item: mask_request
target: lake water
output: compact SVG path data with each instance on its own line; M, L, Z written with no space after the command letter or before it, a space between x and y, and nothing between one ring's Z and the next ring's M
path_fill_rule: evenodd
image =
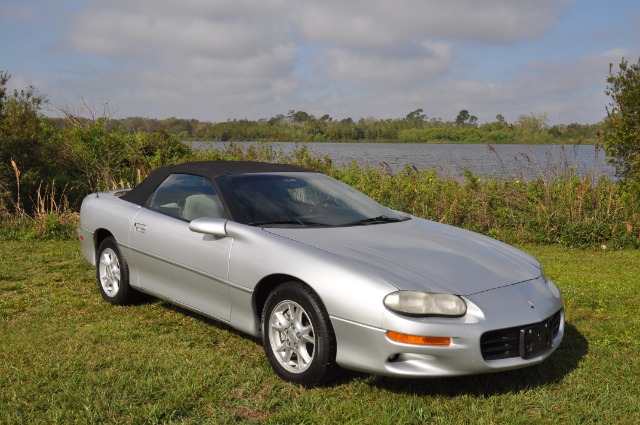
M616 170L606 162L604 151L592 145L531 145L509 144L492 145L474 144L430 144L408 143L305 143L312 153L327 155L338 166L355 162L361 166L382 167L392 172L402 170L407 164L420 170L427 169L435 169L439 175L460 178L466 167L479 177L492 176L525 180L542 176L547 178L566 172L571 168L579 175L583 177L588 174L596 179L604 175L614 178ZM296 143L271 143L276 149L288 154L295 149ZM229 142L192 142L193 147L226 147ZM260 143L254 142L236 142L237 145L246 146Z

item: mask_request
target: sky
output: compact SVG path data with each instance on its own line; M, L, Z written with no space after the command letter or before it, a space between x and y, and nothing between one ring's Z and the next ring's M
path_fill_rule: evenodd
M353 0L120 0L0 0L0 70L10 73L9 89L19 89L32 86L49 100L46 115L62 116L61 110L87 116L164 118L175 117L215 122L237 119L269 118L293 110L335 118L402 118L420 107L428 117L452 122L462 109L477 117L480 123L495 121L497 114L514 123L520 115L546 114L549 124L596 123L606 117L606 107L610 100L605 94L610 63L615 71L622 58L635 63L640 59L640 1L634 0Z

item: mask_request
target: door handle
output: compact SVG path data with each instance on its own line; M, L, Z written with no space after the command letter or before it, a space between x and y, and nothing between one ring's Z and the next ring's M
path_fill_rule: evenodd
M145 233L146 229L146 225L141 223L136 223L135 222L134 227L136 231L141 233Z

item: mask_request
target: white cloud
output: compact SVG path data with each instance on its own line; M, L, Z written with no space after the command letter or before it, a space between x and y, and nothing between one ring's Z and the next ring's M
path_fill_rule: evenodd
M192 55L224 57L242 57L266 50L286 39L284 31L275 31L267 16L258 15L264 10L253 10L245 14L240 6L235 11L235 16L231 16L224 2L209 2L210 7L205 10L201 7L188 8L192 4L200 4L195 2L135 2L124 3L118 8L86 10L75 17L72 40L74 47L83 52L103 54L115 60L121 57L143 57L153 56L162 57L168 60ZM212 6L221 3L220 9Z
M365 0L326 0L321 2L306 0L300 4L301 31L310 39L317 42L346 47L387 47L411 38L447 38L477 42L489 42L510 43L521 39L540 36L555 24L571 1L566 0L511 1L495 0L464 0L460 1L418 0L375 1Z
M142 0L133 2L94 2L95 6L79 13L74 17L70 35L71 47L84 54L101 56L110 62L109 67L95 69L100 81L93 79L91 83L106 90L120 103L125 103L127 110L147 104L151 107L150 115L163 114L187 114L202 119L223 119L236 112L251 108L234 106L268 101L278 96L288 96L297 84L288 80L294 66L294 57L297 47L291 38L289 28L275 19L287 16L287 1L269 0L258 2L233 0L205 2L201 1L178 2ZM67 81L69 85L79 89L83 82Z
M362 53L339 48L328 49L322 56L321 60L325 65L329 74L334 78L340 81L360 85L382 84L392 86L406 86L432 79L442 74L449 67L452 55L452 48L449 44L425 41L420 44L419 54L404 57L391 54L384 55L380 54Z
M462 0L458 1L424 0L373 1L369 0L210 0L163 1L159 0L94 0L83 3L64 27L68 32L68 55L77 59L69 64L68 75L53 85L55 92L109 100L122 114L160 117L177 116L210 120L269 117L291 109L304 110L317 116L327 113L334 117L401 117L420 106L429 116L452 120L461 109L467 109L482 122L493 120L499 112L514 121L520 114L540 111L571 121L595 121L604 116L603 94L609 62L618 62L621 50L579 58L573 62L556 62L533 56L526 65L508 63L510 49L522 49L551 33L574 2L570 0ZM491 48L496 70L504 66L504 75L489 77L469 77L465 69L487 60L479 52L472 61L464 56L466 50Z

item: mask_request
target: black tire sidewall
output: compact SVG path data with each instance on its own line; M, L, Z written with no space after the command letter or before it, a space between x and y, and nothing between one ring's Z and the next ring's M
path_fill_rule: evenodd
M306 387L312 387L322 384L331 378L336 369L335 362L336 343L332 327L325 309L320 299L310 287L298 282L288 282L278 286L269 294L263 310L262 319L262 340L267 357L272 367L278 375L284 379L297 383ZM289 300L297 303L304 309L312 323L315 341L314 358L308 369L300 373L292 373L283 368L271 347L268 325L269 319L274 308L281 302Z
M99 290L104 300L115 305L126 305L131 303L134 299L134 292L129 283L129 271L127 262L122 255L118 245L113 237L108 237L100 243L96 256L96 277ZM118 260L120 269L120 286L116 295L110 296L105 292L101 284L99 267L102 254L106 249L111 249L115 254Z

